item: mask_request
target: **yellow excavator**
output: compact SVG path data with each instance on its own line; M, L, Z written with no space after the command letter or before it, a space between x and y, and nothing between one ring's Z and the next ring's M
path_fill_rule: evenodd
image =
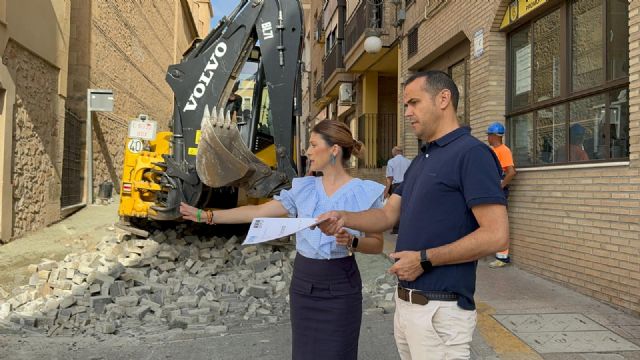
M134 219L171 220L180 219L179 206L181 201L199 207L225 208L237 206L245 198L255 203L290 186L291 181L299 172L295 149L296 127L300 112L303 29L302 10L298 0L243 0L228 17L223 18L207 37L192 46L179 64L169 66L166 79L174 94L174 108L170 131L156 132L155 122L142 115L130 124L125 150L119 212L123 226Z

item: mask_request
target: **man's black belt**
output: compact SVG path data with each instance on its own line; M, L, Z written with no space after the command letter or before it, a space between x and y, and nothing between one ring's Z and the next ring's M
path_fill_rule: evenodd
M457 301L459 297L457 294L451 292L437 291L423 291L408 289L398 285L397 290L398 298L400 299L414 304L425 305L429 303L429 301Z

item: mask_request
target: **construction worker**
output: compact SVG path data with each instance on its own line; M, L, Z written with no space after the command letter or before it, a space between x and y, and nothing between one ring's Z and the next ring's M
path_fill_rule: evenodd
M488 142L495 153L499 161L503 171L501 183L501 186L507 199L509 194L509 185L516 173L515 167L511 150L503 143L503 138L505 131L504 125L499 122L494 122L488 126L487 130ZM488 265L492 268L498 268L503 267L510 263L509 249L508 248L503 251L496 253L496 259Z

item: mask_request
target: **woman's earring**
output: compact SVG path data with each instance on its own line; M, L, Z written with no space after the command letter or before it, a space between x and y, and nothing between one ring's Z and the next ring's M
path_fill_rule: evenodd
M333 154L331 154L330 157L330 161L331 165L335 165L336 161L336 156Z

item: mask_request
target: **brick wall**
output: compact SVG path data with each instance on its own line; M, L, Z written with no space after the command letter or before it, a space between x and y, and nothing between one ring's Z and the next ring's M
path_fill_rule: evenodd
M640 169L639 162L640 142L640 2L635 1L630 3L630 128L631 147L630 164L605 167L588 167L574 166L566 169L519 171L511 188L509 213L512 246L511 250L515 263L529 271L562 283L590 296L636 312L640 312ZM406 39L401 43L401 59L400 82L413 71L420 70L442 57L450 48L460 42L461 33L471 42L469 53L473 54L473 34L479 29L484 29L484 54L478 59L470 58L470 119L474 135L485 141L484 130L489 122L505 119L506 34L496 31L507 1L495 0L484 6L477 6L476 2L450 2L433 19L420 23L418 53L407 60ZM406 124L399 126L405 142L406 153L411 156L417 152L414 135ZM404 26L405 33L422 20L409 8L407 22ZM425 1L417 0L415 6L424 9Z
M149 115L158 122L159 131L167 130L172 114L173 94L165 80L166 71L169 65L178 62L195 34L178 1L110 1L88 2L77 0L72 3L72 30L70 75L73 79L69 87L70 100L68 106L74 113L84 117L86 106L86 88L112 89L114 93L114 111L110 113L96 113L93 132L94 192L102 181L113 181L117 190L122 170L124 147L129 120L142 113Z

